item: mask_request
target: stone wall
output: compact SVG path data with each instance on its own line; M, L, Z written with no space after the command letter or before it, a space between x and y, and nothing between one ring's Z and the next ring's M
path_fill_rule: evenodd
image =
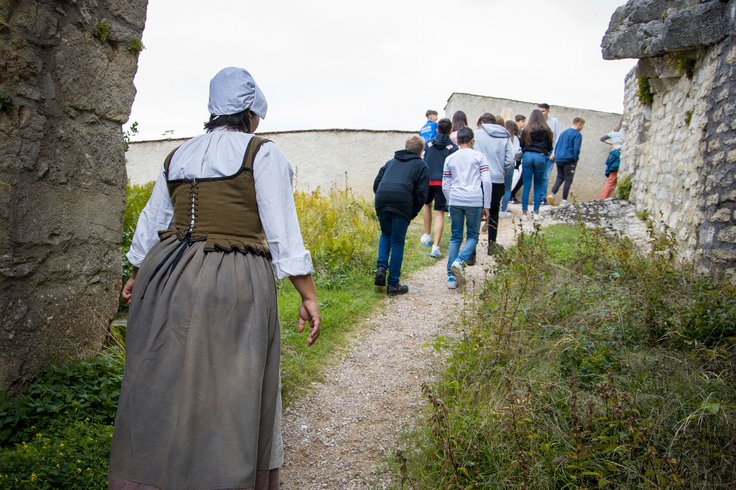
M16 392L51 361L62 361L64 357L96 353L103 343L112 317L116 312L121 275L119 249L126 174L121 126L128 118L135 92L133 80L137 67L136 40L140 41L146 14L147 0L86 0L66 1L2 0L0 8L0 389Z
M602 43L604 57L608 59L640 58L639 64L626 78L624 125L627 138L622 154L621 174L633 176L631 199L639 211L647 210L662 232L667 226L676 234L682 259L692 260L704 270L721 271L736 280L736 185L736 47L733 36L736 1L698 1L632 0L617 10Z
M572 120L576 115L586 120L580 157L571 191L571 199L582 200L597 198L606 180L604 173L605 163L610 146L600 142L600 138L617 127L621 119L621 114L601 112L587 109L558 106L551 106L550 114L558 119L561 131L571 126ZM451 118L455 111L460 110L464 111L472 128L483 113L488 112L499 114L506 107L511 108L515 114L522 114L528 117L532 110L537 108L537 103L526 102L453 92L445 107L445 117ZM556 175L556 170L553 170L550 180L550 190Z
M409 135L417 133L397 131L339 130L313 130L309 131L275 132L258 134L275 142L290 162L295 172L295 186L297 190L310 191L319 188L328 189L332 186L344 187L347 183L355 194L368 198L373 198L372 185L380 167L393 157L395 151L404 147L405 140ZM185 139L148 141L132 143L126 156L128 173L132 184L140 184L156 179L161 171L165 156L173 149L183 143Z

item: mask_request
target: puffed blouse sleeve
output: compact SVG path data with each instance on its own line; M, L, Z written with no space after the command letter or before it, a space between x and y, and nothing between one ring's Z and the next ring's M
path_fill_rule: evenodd
M140 267L146 255L153 246L160 241L158 233L159 231L168 229L173 217L173 207L167 185L166 177L163 168L155 183L151 196L139 217L129 252L125 255L134 267Z
M273 265L278 279L291 276L312 274L313 270L311 255L305 248L297 217L292 184L293 172L287 159L274 143L267 142L260 149L255 159L253 168L257 203L260 217L271 253Z

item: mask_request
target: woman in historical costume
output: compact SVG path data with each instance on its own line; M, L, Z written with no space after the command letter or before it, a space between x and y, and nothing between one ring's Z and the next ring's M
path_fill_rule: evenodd
M303 299L299 311L299 332L309 323L308 346L315 342L320 332L320 315L313 281L311 255L304 248L293 199L291 166L275 144L252 135L267 110L266 100L250 74L242 68L225 68L210 81L209 121L205 126L207 132L184 143L166 158L163 171L140 218L128 257L133 266L140 266L123 288L123 298L131 303L126 338L126 364L111 451L109 482L113 489L262 489L279 487L278 469L284 461L280 427L281 403L279 384L280 341L275 278L289 277Z

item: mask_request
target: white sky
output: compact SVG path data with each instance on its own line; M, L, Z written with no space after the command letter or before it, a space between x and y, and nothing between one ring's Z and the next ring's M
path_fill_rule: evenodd
M150 0L143 42L146 48L141 54L135 83L138 90L129 122L138 121L140 133L136 139L160 139L169 130L175 138L199 134L207 117L208 80L222 67L239 66L250 70L270 104L267 116L258 131L336 128L418 130L425 121L424 112L431 107L441 113L451 93L458 92L622 113L624 76L634 66L635 60L603 61L599 46L613 12L625 0L375 0L358 2L346 0L207 0Z

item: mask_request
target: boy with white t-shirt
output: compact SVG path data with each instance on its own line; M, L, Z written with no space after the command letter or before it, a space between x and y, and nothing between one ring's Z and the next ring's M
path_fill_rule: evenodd
M447 201L450 216L451 236L448 249L447 282L448 288L453 289L465 283L464 270L465 263L471 255L477 244L481 219L488 218L491 199L491 184L488 161L483 153L472 149L474 142L474 133L469 127L458 129L457 138L460 149L447 157L444 164L442 189ZM467 229L465 246L460 251L460 247L465 229Z

